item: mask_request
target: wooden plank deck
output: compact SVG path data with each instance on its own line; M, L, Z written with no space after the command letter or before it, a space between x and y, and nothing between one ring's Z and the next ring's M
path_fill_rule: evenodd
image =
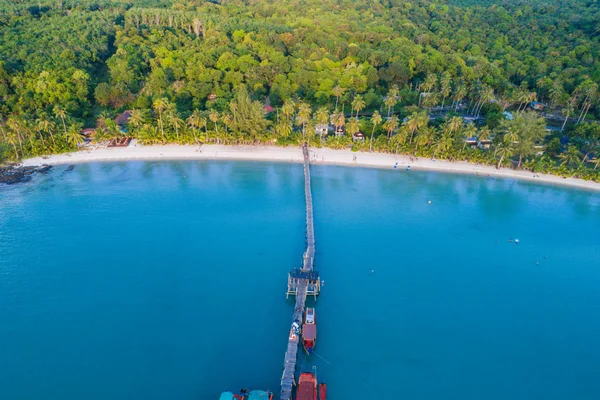
M312 270L314 263L315 245L313 215L313 208L310 175L309 155L306 143L303 147L306 212L306 232L307 248L304 254L303 265L303 270ZM290 400L292 397L299 341L299 337L290 335L284 361L284 369L281 380L280 400ZM299 284L293 316L292 323L297 322L301 327L307 293L307 281L303 278Z

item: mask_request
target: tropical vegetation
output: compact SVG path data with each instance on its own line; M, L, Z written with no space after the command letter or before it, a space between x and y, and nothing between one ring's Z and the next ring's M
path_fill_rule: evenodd
M71 150L83 145L82 127L95 128L94 141L101 142L117 136L132 136L144 143L232 143L289 145L307 141L316 146L397 153L482 163L600 180L600 104L600 8L588 0L550 0L545 2L468 0L370 1L346 0L290 1L116 0L0 0L0 161ZM125 110L132 110L127 124L119 126L114 118ZM316 125L331 125L329 132L316 132ZM361 131L365 140L352 140Z

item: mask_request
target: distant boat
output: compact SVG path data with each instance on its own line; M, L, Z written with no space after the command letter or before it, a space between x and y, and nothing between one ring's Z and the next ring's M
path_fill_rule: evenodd
M307 308L306 312L305 319L302 329L302 334L303 346L305 350L308 354L311 354L316 344L317 328L316 323L315 308Z
M305 372L300 375L296 392L296 400L317 400L317 382L316 378L314 374L309 372Z
M239 394L235 394L231 392L227 391L222 393L219 400L273 400L273 393L267 391L257 390L249 391L243 388Z
M327 394L327 386L325 383L321 383L318 385L319 391L319 400L326 400Z

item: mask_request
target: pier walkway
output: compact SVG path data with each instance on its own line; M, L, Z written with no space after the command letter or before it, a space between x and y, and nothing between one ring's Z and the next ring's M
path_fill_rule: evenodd
M284 360L284 369L281 380L281 385L280 400L290 400L292 396L299 343L300 332L307 294L308 283L307 279L300 279L297 293L290 334ZM315 248L313 216L313 208L311 188L309 154L307 145L303 145L304 165L305 196L306 208L306 225L307 229L306 233L307 247L304 257L302 271L313 271Z

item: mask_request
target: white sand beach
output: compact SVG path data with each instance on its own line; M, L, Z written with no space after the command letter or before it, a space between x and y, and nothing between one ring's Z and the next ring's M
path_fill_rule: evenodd
M152 146L145 146L134 142L127 147L117 148L101 148L43 157L37 157L24 160L23 165L60 164L72 164L95 161L155 160L256 160L282 162L302 162L303 155L300 147L248 146L207 145L195 146L168 145ZM553 175L535 174L529 171L518 171L506 168L497 169L493 167L465 162L454 162L421 158L414 159L410 156L376 153L353 152L349 150L335 150L324 148L310 148L311 161L315 164L323 164L372 167L387 169L404 169L433 171L527 180L546 184L568 186L591 190L600 191L600 183L571 178L565 178Z

